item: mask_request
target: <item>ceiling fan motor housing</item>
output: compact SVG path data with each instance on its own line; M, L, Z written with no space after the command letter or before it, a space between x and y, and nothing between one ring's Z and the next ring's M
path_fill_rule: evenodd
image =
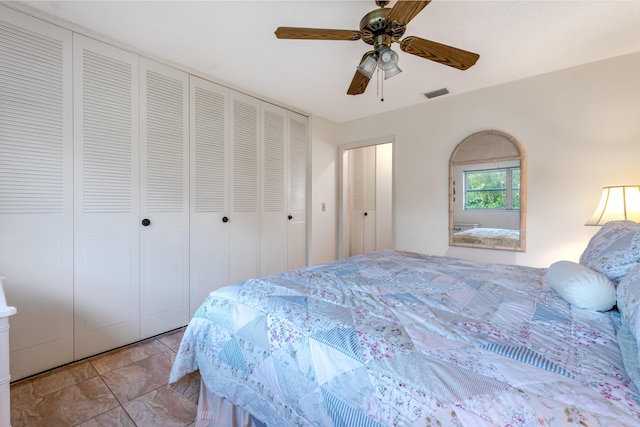
M370 12L363 17L360 23L360 30L362 34L362 39L366 44L375 45L376 48L381 45L390 46L393 41L398 41L402 36L406 29L406 24L391 22L386 19L391 9L389 8L380 8Z

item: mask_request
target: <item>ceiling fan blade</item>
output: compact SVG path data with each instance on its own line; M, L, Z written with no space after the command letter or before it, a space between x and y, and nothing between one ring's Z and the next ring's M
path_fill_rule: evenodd
M356 30L319 29L315 28L282 27L281 27L278 27L275 32L276 37L280 39L300 39L323 40L346 40L348 41L359 40L362 36L361 32Z
M355 74L348 89L347 94L352 95L358 95L364 93L369 82L370 78L361 73L360 71L356 70ZM367 52L362 58L360 64L362 64L371 52Z
M405 24L405 25L409 23L425 6L429 4L431 0L421 1L413 1L397 0L395 4L387 16L386 20Z
M479 58L478 54L428 40L413 36L404 39L399 43L402 51L458 69L465 70L474 65Z
M364 93L368 84L370 79L358 71L356 70L355 74L348 89L347 94L352 95L358 95Z

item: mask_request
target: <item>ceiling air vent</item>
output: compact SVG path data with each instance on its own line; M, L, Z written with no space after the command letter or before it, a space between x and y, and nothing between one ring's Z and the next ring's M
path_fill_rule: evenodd
M449 93L448 89L444 88L436 90L430 92L424 93L425 96L430 99L433 98L440 96L445 95Z

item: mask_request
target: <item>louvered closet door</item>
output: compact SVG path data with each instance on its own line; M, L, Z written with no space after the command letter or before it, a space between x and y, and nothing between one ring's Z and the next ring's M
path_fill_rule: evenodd
M211 291L229 283L229 235L230 225L228 219L230 215L228 191L229 185L229 171L228 90L210 82L190 76L190 176L191 201L190 218L190 311L192 315Z
M262 192L261 269L260 274L272 274L306 266L306 211L308 119L304 116L263 102L262 109Z
M75 161L75 287L74 291L75 355L77 359L139 340L139 234L140 220L139 198L138 83L138 60L137 56L74 33L74 81L75 133L74 137Z
M308 158L307 154L308 140L308 118L292 112L288 112L287 177L287 202L288 218L287 244L288 262L286 267L290 270L305 267L307 263L306 215L307 193L307 164Z
M0 6L0 276L7 276L4 284L8 303L18 308L18 313L11 318L10 344L11 375L14 380L72 361L73 357L73 184L71 32Z
M258 276L259 228L260 224L259 211L259 132L260 103L257 99L234 92L230 97L230 112L231 116L230 137L230 147L231 151L230 162L231 169L230 180L230 206L229 225L230 231L229 260L229 281L233 283Z
M141 338L145 338L186 325L189 320L189 220L188 189L189 176L188 103L189 80L186 73L140 58L140 141L141 175L140 252L140 326Z
M260 275L266 275L279 273L287 270L288 263L287 250L287 228L288 216L287 207L286 154L286 110L263 102L262 111L262 201L261 224L261 262Z

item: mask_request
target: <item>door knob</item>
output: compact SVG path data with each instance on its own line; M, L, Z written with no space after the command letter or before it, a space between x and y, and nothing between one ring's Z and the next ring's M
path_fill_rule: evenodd
M229 220L230 219L226 216L225 216L222 218L222 222L227 223Z
M141 221L141 222L144 227L145 225L145 227L150 225L151 223L152 222L148 219L146 218Z
M294 218L293 217L292 215L288 215L288 219L290 220Z
M369 214L366 212L365 211L364 216L367 216Z

